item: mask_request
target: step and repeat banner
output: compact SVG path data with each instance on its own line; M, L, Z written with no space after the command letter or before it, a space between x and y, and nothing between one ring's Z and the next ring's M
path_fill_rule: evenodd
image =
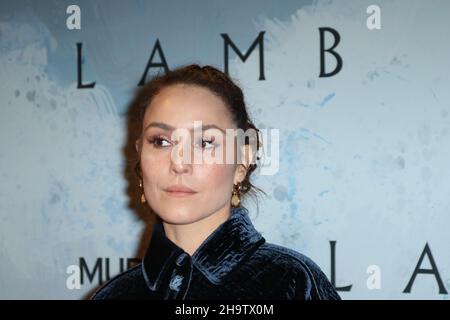
M276 142L266 149L273 171L255 175L253 183L267 193L257 201L245 200L254 224L267 241L289 247L311 257L323 270L344 299L449 299L450 282L450 62L450 1L363 1L262 0L132 1L12 1L0 0L0 299L86 299L105 281L139 262L147 247L154 217L146 206L139 203L140 189L133 169L136 162L134 143L139 124L132 112L132 101L138 89L156 74L192 63L214 66L228 73L243 89L251 116L258 128L276 131Z

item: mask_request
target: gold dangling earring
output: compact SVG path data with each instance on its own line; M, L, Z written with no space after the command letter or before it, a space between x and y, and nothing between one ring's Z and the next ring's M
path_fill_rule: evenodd
M239 206L240 202L240 197L241 183L238 183L233 185L233 189L232 193L231 202L232 207L235 207Z
M145 195L143 191L143 187L142 180L140 180L139 185L142 190L141 199L140 198L141 203L145 203L146 201Z

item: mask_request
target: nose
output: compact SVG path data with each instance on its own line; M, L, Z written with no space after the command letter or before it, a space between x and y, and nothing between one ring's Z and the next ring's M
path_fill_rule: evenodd
M190 144L186 143L178 142L172 150L171 155L170 164L170 168L173 173L178 174L187 173L192 170L192 157Z
M171 171L175 173L176 174L180 174L189 172L189 166L188 164L180 163L176 164L178 163L171 162Z

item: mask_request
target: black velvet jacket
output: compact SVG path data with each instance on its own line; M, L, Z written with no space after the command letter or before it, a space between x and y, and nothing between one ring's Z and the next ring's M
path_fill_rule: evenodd
M243 207L232 208L230 218L217 228L199 247L192 257L166 237L163 226L160 220L155 224L150 245L142 263L113 278L94 294L93 299L176 299L180 300L211 299L274 299L278 300L293 299L341 299L319 267L307 257L291 249L266 242L264 238L254 227L248 216L248 211Z

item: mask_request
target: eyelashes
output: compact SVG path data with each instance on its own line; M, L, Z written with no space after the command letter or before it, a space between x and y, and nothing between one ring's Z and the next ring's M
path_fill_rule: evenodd
M158 136L160 135L153 137L148 140L149 144L157 148L163 148L168 146L166 145L162 145L162 143L168 143L170 146L170 140L162 136Z
M161 135L158 135L148 139L149 144L158 149L161 149L169 147L174 144L174 143L167 138ZM214 148L218 146L218 144L214 143L215 139L211 138L212 139L202 139L201 142L201 148L204 149L209 149ZM197 144L196 142L195 147L199 147L199 146L198 142Z

